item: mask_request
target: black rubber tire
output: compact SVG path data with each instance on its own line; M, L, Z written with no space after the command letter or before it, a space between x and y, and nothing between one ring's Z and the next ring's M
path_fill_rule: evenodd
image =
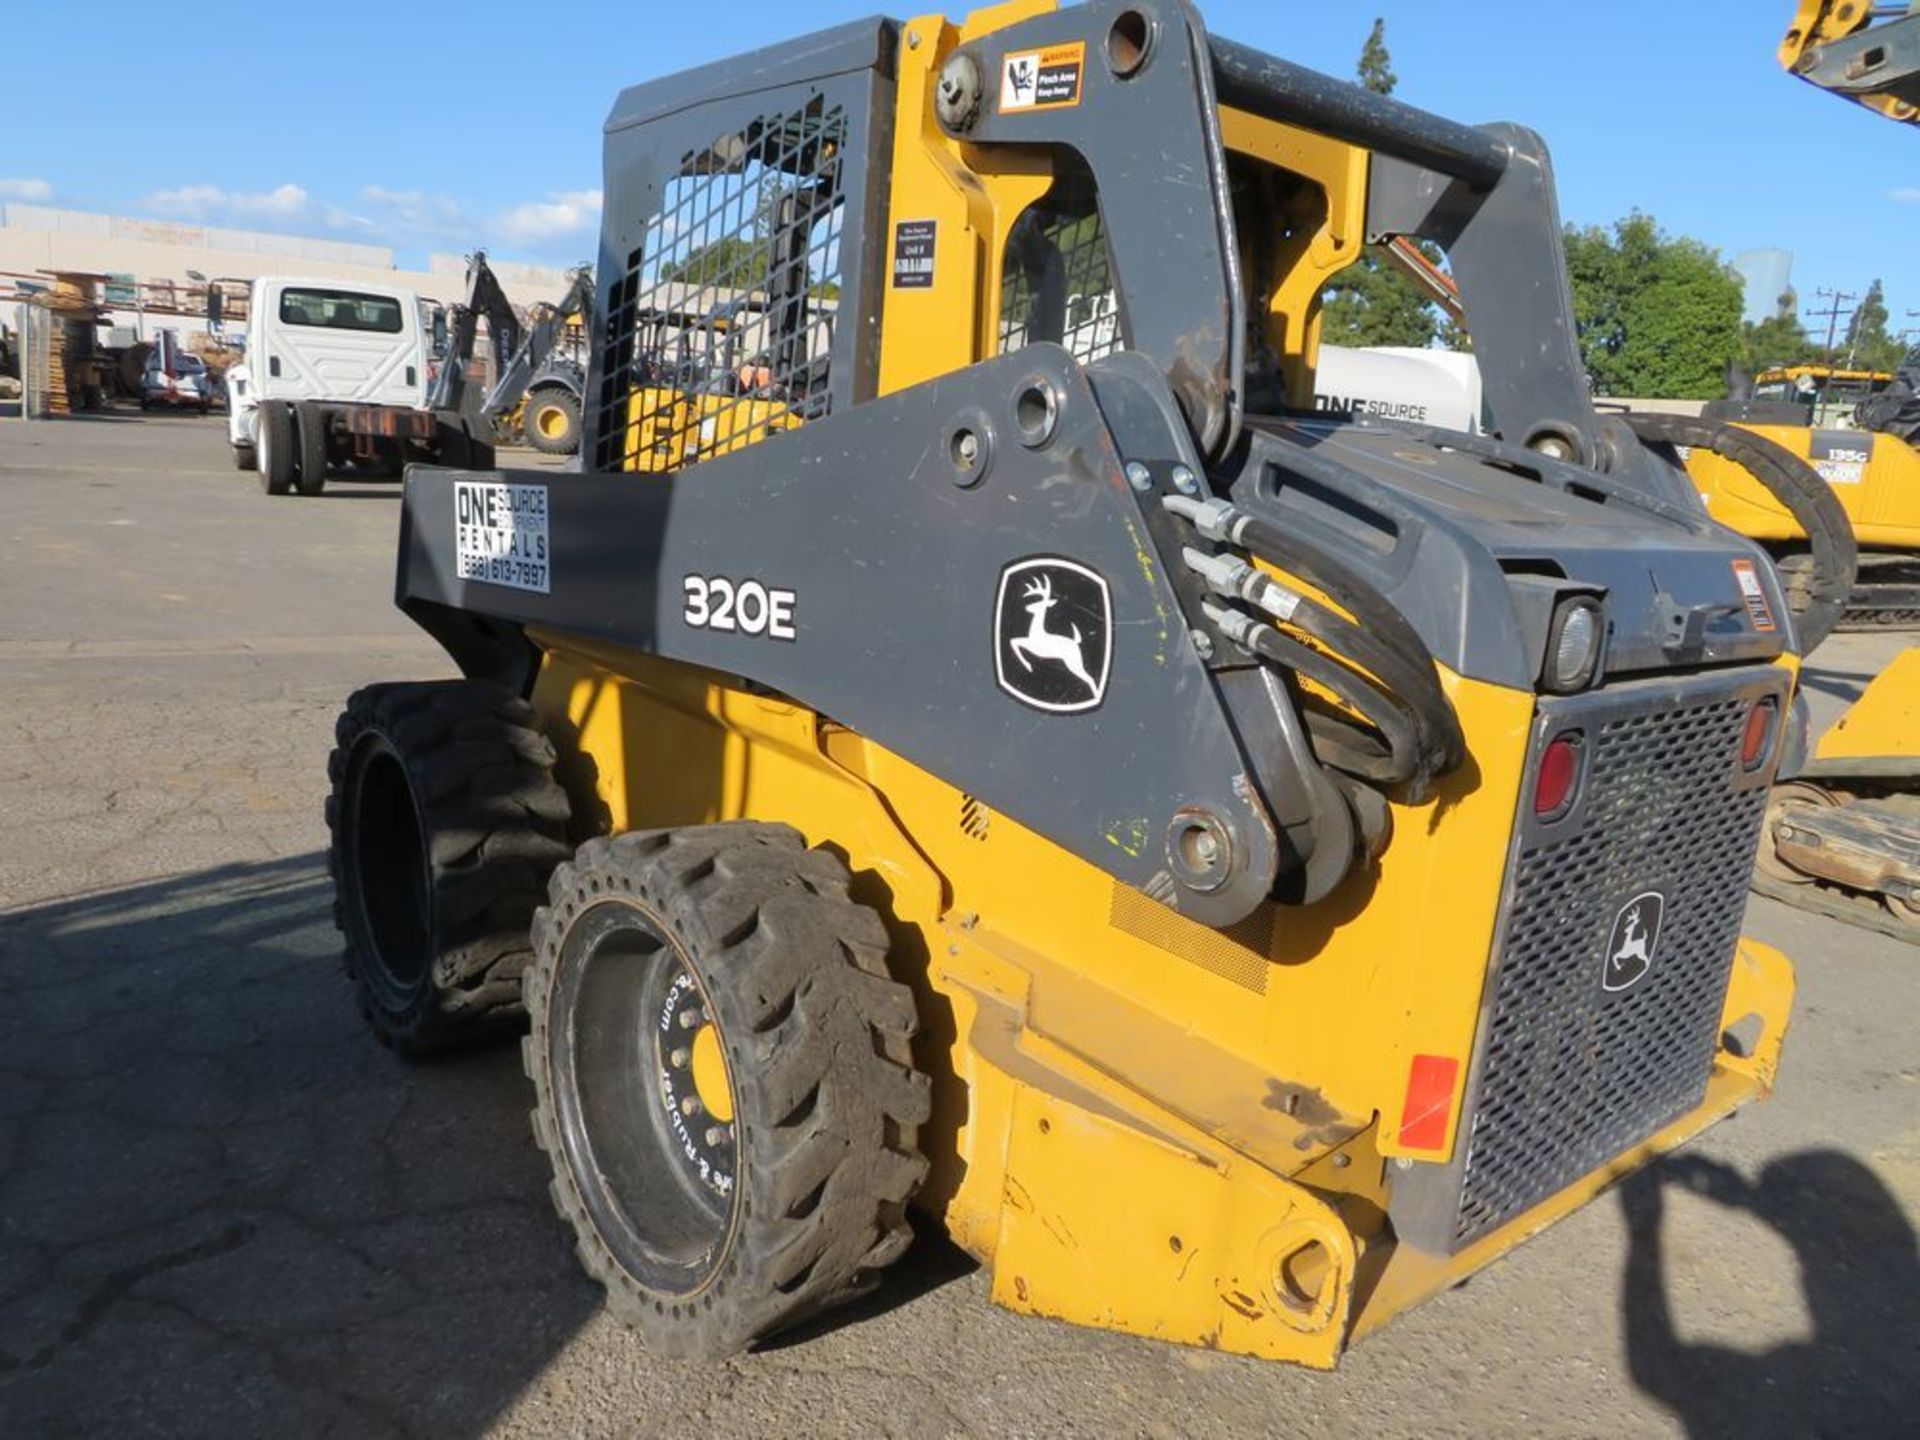
M531 923L554 868L568 856L569 801L553 777L554 751L524 698L490 681L377 684L354 693L337 722L326 813L336 924L345 938L346 971L356 986L360 1007L384 1043L410 1057L489 1038L521 1023L520 978L531 957Z
M550 385L534 391L526 398L522 413L522 434L527 444L540 453L561 456L575 454L579 447L581 427L581 409L579 399L563 387ZM543 411L554 412L564 416L566 428L556 435L545 434L540 423Z
M299 402L295 407L295 427L298 449L296 484L299 495L310 497L318 496L324 491L328 472L327 426L324 411L317 405L310 402Z
M294 479L296 459L292 407L281 401L262 401L258 407L257 426L258 468L263 489L270 495L280 496L289 493Z
M536 959L524 978L531 1029L522 1050L536 1093L534 1137L552 1161L554 1204L573 1230L584 1267L606 1287L609 1308L659 1354L710 1360L733 1354L780 1330L865 1292L912 1241L905 1207L926 1174L916 1134L929 1115L931 1083L911 1066L910 1042L917 1024L911 993L886 972L887 931L878 914L850 899L847 868L785 826L742 821L590 840L552 876L550 903L535 918ZM736 1166L724 1201L709 1196L689 1238L683 1211L700 1182L689 1170L657 1179L682 1162L658 1143L618 1146L628 1127L661 1127L668 1062L644 1048L675 1032L662 1015L654 1039L616 1040L599 1057L631 1055L643 1084L579 1083L582 1067L595 1074L594 1034L633 1035L654 1025L647 988L668 974L716 1030L733 1106L719 1150ZM658 938L648 966L623 949L597 972L595 1009L579 996L594 961L593 937L620 926ZM615 1174L666 1189L664 1204L635 1206L633 1193L617 1196ZM682 1259L640 1233L647 1224L678 1237ZM610 1092L620 1101L595 1128L582 1113ZM646 1017L633 1031L620 1026L616 1010Z
M254 470L256 466L256 449L251 446L232 446L233 457L236 470L244 472Z
M1814 573L1807 585L1797 588L1796 598L1804 595L1804 607L1796 611L1796 629L1802 655L1809 654L1838 627L1855 585L1858 563L1857 545L1850 520L1830 487L1813 466L1772 440L1736 425L1681 416L1632 413L1625 417L1635 434L1647 443L1704 448L1744 468L1788 510L1807 535Z

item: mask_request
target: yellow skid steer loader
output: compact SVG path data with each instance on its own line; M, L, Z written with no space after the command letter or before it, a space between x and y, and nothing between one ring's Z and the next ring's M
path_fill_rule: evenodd
M966 17L863 21L625 91L612 109L582 474L414 469L401 518L398 603L457 660L465 680L363 689L340 718L328 815L348 965L377 1032L410 1054L519 1028L558 1207L613 1309L662 1354L726 1355L863 1291L908 1246L910 1206L990 1267L995 1301L1032 1314L1324 1368L1356 1337L1481 1267L1771 1086L1794 992L1788 961L1738 930L1796 675L1788 601L1765 550L1710 520L1683 472L1591 407L1578 360L1550 162L1530 131L1452 123L1212 35L1182 0L1017 1ZM1494 431L1477 436L1311 413L1320 293L1372 240L1397 235L1445 249L1480 356ZM667 363L714 313L753 317L732 390Z

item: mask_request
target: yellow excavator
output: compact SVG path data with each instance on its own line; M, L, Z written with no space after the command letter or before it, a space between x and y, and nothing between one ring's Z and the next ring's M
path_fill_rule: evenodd
M1699 421L1635 415L1635 432L1679 447L1715 518L1764 543L1780 562L1806 654L1833 628L1910 628L1920 624L1920 348L1916 347L1893 377L1804 366L1760 376L1751 399L1715 406ZM1790 753L1769 800L1753 887L1763 894L1901 938L1920 941L1920 648L1907 648L1798 764ZM1858 0L1803 0L1779 51L1782 66L1803 79L1902 123L1920 120L1920 6L1898 15ZM1851 385L1853 406L1836 403ZM1805 750L1804 733L1791 748Z

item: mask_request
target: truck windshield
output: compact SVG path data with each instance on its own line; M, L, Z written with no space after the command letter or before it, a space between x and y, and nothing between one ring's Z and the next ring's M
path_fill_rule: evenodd
M283 290L280 298L279 319L286 324L391 334L400 332L403 327L403 314L400 302L391 298L336 290L306 289Z

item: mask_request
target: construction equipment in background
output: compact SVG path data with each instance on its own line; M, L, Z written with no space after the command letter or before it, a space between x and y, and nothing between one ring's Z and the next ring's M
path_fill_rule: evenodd
M1711 403L1702 414L1710 422L1729 422L1783 450L1817 473L1845 512L1860 553L1859 577L1839 626L1844 629L1920 629L1920 454L1911 428L1901 426L1902 395L1911 395L1911 384L1865 372L1837 372L1824 367L1799 367L1757 381L1751 398ZM1685 462L1715 518L1766 544L1792 585L1804 589L1813 569L1808 529L1737 457L1695 448ZM1835 410L1850 395L1853 401L1837 424Z
M583 474L413 469L404 496L397 598L467 678L362 689L341 715L330 770L330 861L357 999L386 1042L414 1054L531 1024L523 1048L557 1204L614 1310L662 1354L731 1353L867 1289L908 1244L911 1203L993 1269L992 1298L1016 1311L1328 1367L1349 1341L1477 1269L1771 1086L1791 1005L1792 967L1738 929L1796 674L1785 595L1763 550L1708 519L1684 474L1592 408L1579 360L1550 162L1528 130L1458 125L1216 37L1177 0L1016 1L963 20L864 21L625 91L611 113ZM1488 434L1313 414L1319 296L1371 238L1400 234L1444 247L1481 364ZM706 404L667 359L732 334L749 372Z
M586 370L567 340L591 332L594 296L592 269L584 265L570 272L569 288L558 304L536 306L524 325L481 251L469 259L466 299L451 309L448 341L436 372L430 400L431 408L464 413L477 430L488 429L502 440L519 439L546 454L574 454L578 449ZM486 321L494 381L483 394L474 387L473 372L480 320Z
M1903 123L1920 123L1920 5L1901 6L1874 3L1870 0L1802 0L1778 51L1781 66L1808 82Z

